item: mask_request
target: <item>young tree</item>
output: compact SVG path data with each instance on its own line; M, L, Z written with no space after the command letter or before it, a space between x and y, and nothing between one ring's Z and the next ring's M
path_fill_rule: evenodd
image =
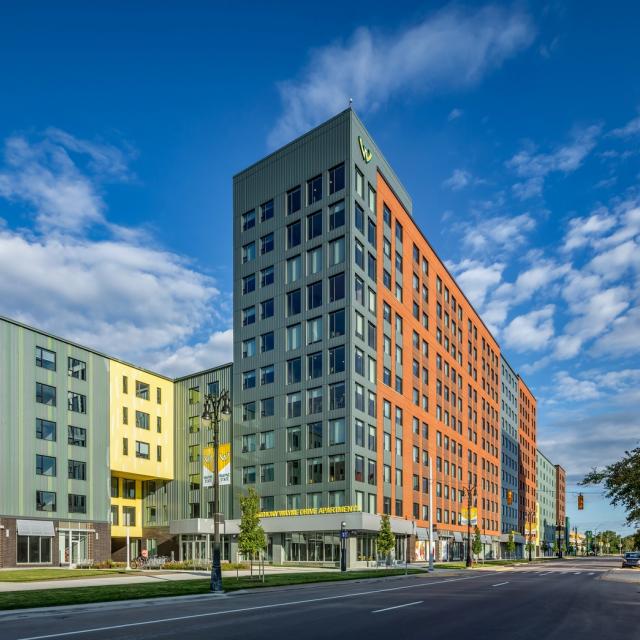
M476 524L474 533L474 537L472 541L472 552L476 557L476 561L483 547L480 535L480 529Z
M620 460L607 466L601 472L595 468L582 480L581 485L604 484L605 494L614 506L620 505L627 511L627 525L640 524L640 446L630 452L626 451L624 457Z
M240 498L241 514L241 518L239 528L238 543L239 551L250 558L252 568L254 557L261 551L266 548L266 540L265 533L260 523L259 512L259 498L254 488L249 488L247 495Z
M390 553L395 547L396 538L391 529L389 516L385 513L381 519L380 528L377 540L377 548L379 555L382 555L388 562Z
M506 550L509 555L513 557L515 553L516 549L516 544L514 538L513 532L509 532L508 539L506 545Z

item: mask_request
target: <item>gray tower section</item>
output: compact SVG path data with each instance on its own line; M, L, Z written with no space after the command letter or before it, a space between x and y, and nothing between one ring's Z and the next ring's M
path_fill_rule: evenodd
M377 464L377 444L368 440L368 426L376 433L378 417L375 410L376 374L368 375L369 360L377 361L377 282L368 273L368 255L378 262L376 243L368 241L369 218L380 230L383 226L376 210L369 210L368 184L376 191L379 170L410 212L411 201L353 110L347 110L240 173L234 177L234 418L234 513L239 513L237 498L251 486L258 490L264 510L349 505L358 504L363 511L376 511L377 477L368 475L369 460ZM365 306L354 304L355 278L364 283ZM332 183L332 169L344 164L344 185ZM364 247L364 269L355 264L355 240ZM364 372L356 372L356 347L363 354ZM363 195L356 191L356 166L363 176ZM356 308L362 317L363 336L356 335ZM363 387L364 404L356 407L356 385ZM364 473L356 475L356 454L364 459ZM316 201L313 179L320 177L322 194ZM361 230L356 223L356 205L363 211ZM373 153L368 163L363 156L361 142ZM334 214L336 205L344 206L344 221ZM294 193L300 187L299 209Z
M501 498L502 526L502 533L507 534L513 531L518 531L518 467L519 461L518 412L518 382L517 375L503 356L501 356L501 398L500 413L501 435L501 477L502 494ZM507 504L507 490L513 491L513 500L511 505Z

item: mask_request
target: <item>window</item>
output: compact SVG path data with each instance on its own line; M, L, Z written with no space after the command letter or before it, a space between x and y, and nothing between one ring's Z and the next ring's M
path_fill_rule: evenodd
M69 479L86 480L86 463L82 461L78 461L69 459L68 462L68 475Z
M300 417L301 411L302 397L300 392L296 392L287 395L287 417L288 419Z
M301 438L301 427L297 426L295 427L291 427L287 429L287 451L291 452L300 451L302 443Z
M256 290L256 281L255 274L250 274L242 279L242 290L243 296Z
M38 490L36 493L36 509L39 511L55 512L57 510L56 501L56 493L48 491L42 491Z
M329 482L343 481L345 478L345 454L338 454L336 455L329 456Z
M357 239L355 242L355 263L362 269L364 269L364 246Z
M142 429L149 430L150 426L150 414L136 410L136 427Z
M356 192L360 197L364 198L364 176L356 166L355 171L355 188Z
M72 357L68 357L68 375L73 378L81 380L86 380L86 363L78 359Z
M123 451L123 455L127 456L128 454L128 438L124 437L123 438L123 443L122 441L123 446L122 451Z
M122 510L123 512L123 526L134 526L135 528L136 522L136 507L127 506L123 506Z
M367 237L368 241L372 246L376 247L376 225L371 218L367 218Z
M287 351L299 349L301 345L301 325L299 324L288 326L286 331L287 335Z
M255 242L251 242L246 244L242 247L242 263L244 264L254 260L256 256L256 249Z
M261 245L261 255L264 255L274 250L274 235L272 232L261 237L260 241Z
M274 431L267 431L260 434L260 450L266 450L273 449L275 440Z
M301 382L301 358L299 357L287 361L287 384L295 384Z
M318 317L307 321L307 344L313 344L322 341L322 317Z
M111 508L111 524L115 526L119 526L119 509L118 505L112 505Z
M402 243L403 237L403 229L401 224L397 222L396 223L396 238L399 243Z
M251 210L241 215L242 227L242 231L246 231L254 227L255 227L256 221L255 210Z
M295 222L287 225L287 249L290 249L301 244L301 223L299 220Z
M261 287L265 287L270 285L274 283L274 269L273 265L264 268L260 271L261 283Z
M260 340L261 352L264 353L274 350L274 332L268 332L261 335Z
M275 503L274 496L261 496L260 501L260 511L263 512L273 511L275 508Z
M323 427L322 422L312 422L307 425L307 448L312 449L321 448L323 445Z
M149 400L149 396L150 390L149 384L138 381L136 381L136 397L145 400Z
M367 272L370 279L376 282L376 259L370 252L368 255L368 268Z
M307 482L310 484L321 483L323 479L323 469L322 458L312 458L308 459L307 464Z
M318 378L322 376L322 371L323 367L322 362L322 352L315 352L307 356L307 379L314 379Z
M331 420L329 422L329 445L336 445L345 443L346 426L344 417L339 419Z
M36 366L47 369L52 371L56 371L56 353L41 347L36 347Z
M301 482L301 465L300 460L291 460L286 462L287 472L287 485L299 485Z
M355 297L356 301L363 305L364 305L364 281L356 275L355 280Z
M161 404L162 400L162 391L160 387L157 387L156 392L156 402L157 404Z
M68 509L70 513L86 513L86 496L77 494L68 494Z
M307 218L307 240L311 240L321 235L322 235L322 211L320 210L308 215Z
M271 398L265 398L260 401L261 407L261 417L273 417L275 409L275 405L274 398L270 397Z
M256 434L247 434L242 436L242 453L256 452Z
M17 551L16 560L18 564L50 564L52 561L51 544L52 537L36 536L29 536L17 535Z
M329 302L334 302L338 300L344 299L345 295L345 273L341 273L333 276L329 278Z
M321 386L316 388L310 389L307 392L307 411L308 415L311 415L322 412L323 399L322 390Z
M329 243L329 266L334 266L342 263L345 259L345 238L341 237Z
M255 388L256 384L256 375L255 370L250 370L252 371L243 372L242 377L242 388L246 390L247 389Z
M56 441L56 423L52 421L36 418L36 438L39 439L49 441Z
M343 200L329 207L329 230L331 231L340 227L344 225L345 221L345 204Z
M391 213L389 209L386 204L383 203L383 216L384 222L387 226L391 227Z
M264 301L260 303L261 320L267 319L273 317L274 313L274 299L272 298Z
M255 401L251 401L243 404L243 421L254 420L256 411Z
M215 380L208 383L207 384L207 393L214 396L218 396L219 394L219 381Z
M302 256L298 255L288 259L286 265L286 280L288 284L295 282L301 277L301 257Z
M244 466L243 469L243 484L255 484L256 480L256 466Z
M307 286L307 305L308 311L322 306L322 281L318 281Z
M122 391L124 394L128 394L128 378L127 376L123 376L122 381Z
M273 383L275 379L275 371L273 365L268 365L261 368L261 385L265 385Z
M287 293L287 316L290 317L299 314L301 311L301 289L297 289Z
M307 252L307 275L313 275L321 272L323 267L323 258L322 247L317 247Z
M256 315L255 306L251 306L243 309L242 314L242 320L243 326L248 326L254 324L256 320Z
M122 478L122 497L128 499L136 499L136 481L132 479L126 479Z
M68 391L68 410L74 412L85 414L87 409L86 402L86 396L81 394L70 391Z
M345 188L345 166L342 162L341 164L329 170L329 195L333 194Z
M345 309L341 309L336 311L329 314L329 338L334 338L345 334Z
M55 457L38 454L36 454L36 475L52 476L56 476L56 459Z
M344 382L340 382L335 384L329 385L330 410L344 409L346 401L346 386Z
M150 448L148 443L139 441L136 441L136 457L146 459L150 459Z
M332 374L344 372L345 368L345 345L340 345L329 350L329 374Z
M52 386L37 382L36 383L36 402L49 406L56 406L56 388Z
M370 211L375 212L376 210L376 192L370 184L368 186L368 204Z
M268 463L260 465L260 482L273 482L275 479L275 469L273 463Z
M307 181L307 204L310 205L322 199L322 174Z
M287 215L292 214L300 210L301 206L301 190L300 185L289 191L288 190L286 199L287 203Z
M274 217L274 209L273 200L271 200L261 205L260 206L260 210L261 222L264 222Z
M354 217L355 227L362 233L364 233L364 210L355 202L355 213Z
M244 358L253 357L256 352L256 342L255 338L250 338L242 342L242 357Z

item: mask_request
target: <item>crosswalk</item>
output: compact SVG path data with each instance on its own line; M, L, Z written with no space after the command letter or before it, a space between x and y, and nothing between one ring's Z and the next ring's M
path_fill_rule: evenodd
M606 572L606 569L595 569L588 571L583 570L551 569L529 569L525 568L521 569L520 568L511 570L515 573L524 573L536 576L563 575L570 575L595 576Z

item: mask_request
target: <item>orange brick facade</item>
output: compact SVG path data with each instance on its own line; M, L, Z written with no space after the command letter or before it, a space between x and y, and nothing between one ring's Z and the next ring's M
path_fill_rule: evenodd
M390 465L391 493L385 502L384 463L378 466L378 509L415 521L418 526L427 526L430 517L438 531L465 532L467 527L460 524L460 509L467 504L460 491L470 483L477 486L478 524L484 535L500 535L499 347L451 276L382 176L378 174L377 190L378 370L378 416L378 459ZM429 494L425 492L429 459L433 467L433 514L428 514ZM391 421L391 452L385 450L383 427L387 418ZM396 479L396 467L401 464L403 477ZM402 458L396 455L396 446L402 450Z
M523 381L518 376L519 406L519 443L520 447L519 456L519 524L520 531L524 531L525 523L525 512L535 514L528 519L535 520L537 483L537 470L536 465L537 455L536 442L537 438L536 429L537 420L536 413L536 399Z
M563 467L559 465L556 465L556 505L557 523L563 526L565 525L566 513L566 473Z

